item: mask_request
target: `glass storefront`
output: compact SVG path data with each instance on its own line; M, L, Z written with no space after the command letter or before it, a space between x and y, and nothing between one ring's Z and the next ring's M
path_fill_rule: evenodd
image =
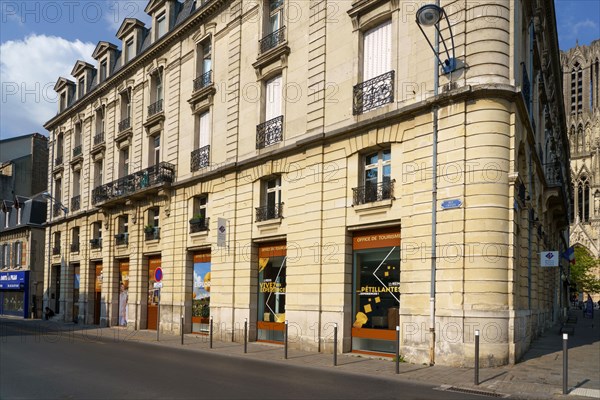
M11 315L26 318L30 317L28 310L29 306L28 302L29 298L29 271L15 271L13 272L0 272L0 315Z
M400 233L398 228L393 230L362 232L355 234L353 240L354 289L353 304L352 347L353 351L363 351L381 353L395 353L396 326L399 322L400 290Z
M193 277L192 322L192 332L197 333L208 333L209 329L210 307L211 257L211 253L196 253L193 257Z
M160 300L160 288L155 287L157 282L155 275L156 269L161 267L161 258L160 257L152 257L148 259L148 290L147 313L147 329L152 330L156 330L158 325L158 308Z
M73 322L77 323L79 316L79 304L80 282L80 268L79 264L75 264L73 268Z
M0 291L1 309L1 314L6 315L10 315L24 317L24 304L25 300L24 291Z
M128 306L127 308L128 300L129 272L129 261L120 261L119 264L119 323L118 321L119 326L127 326L128 312Z
M285 242L280 242L259 247L258 274L258 340L267 341L282 342L284 333L285 311L286 277L286 246Z

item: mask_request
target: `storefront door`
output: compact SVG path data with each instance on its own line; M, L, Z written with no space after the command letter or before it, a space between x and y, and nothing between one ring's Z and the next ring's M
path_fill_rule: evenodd
M156 330L157 328L158 309L160 297L160 290L154 287L156 282L155 278L155 274L156 268L161 267L161 260L160 256L149 258L148 263L148 292L147 315L147 330Z
M60 300L59 302L60 297L61 279L61 265L56 265L52 267L52 290L50 296L49 306L56 314L60 314Z
M354 352L395 353L396 326L399 322L400 290L400 228L386 230L362 232L357 232L353 238L353 278L354 286L353 305L352 348Z
M100 323L101 306L102 292L101 294L103 275L103 268L101 263L97 263L95 266L95 276L94 295L95 293L94 300L94 324L99 325Z
M119 262L119 323L118 321L119 326L126 326L128 318L128 310L127 306L128 302L129 275L129 262L124 260Z
M283 342L283 336L285 317L286 273L286 242L278 242L259 247L258 284L258 315L257 324L259 341L278 342Z
M204 253L196 253L193 257L193 279L192 320L192 332L197 333L208 333L209 329L210 308L211 256L209 251Z
M75 264L73 268L73 322L77 323L79 314L79 304L80 282L80 268L79 264Z

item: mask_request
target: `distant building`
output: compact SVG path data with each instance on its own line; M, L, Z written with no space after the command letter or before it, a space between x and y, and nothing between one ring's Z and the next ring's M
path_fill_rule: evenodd
M0 140L0 199L5 200L12 200L15 195L27 197L40 193L46 190L47 183L48 159L48 138L37 133L36 133Z
M588 46L577 45L561 54L561 62L563 73L563 90L565 110L570 141L571 167L571 180L572 190L571 209L570 244L583 247L596 258L600 258L600 39L594 41Z

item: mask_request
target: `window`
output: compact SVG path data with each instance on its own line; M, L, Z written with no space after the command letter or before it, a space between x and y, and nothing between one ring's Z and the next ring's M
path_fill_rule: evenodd
M364 186L353 189L354 195L354 205L356 205L383 200L391 198L393 190L391 176L391 153L390 149L386 149L368 154L362 160Z
M376 108L394 101L394 85L395 75L392 69L391 54L392 56L392 26L391 21L387 21L374 28L363 33L362 82L353 88L354 95L353 114L357 115Z
M96 110L96 135L98 135L104 133L105 129L105 118L104 107L101 107Z
M210 125L210 112L207 111L199 115L196 122L198 133L196 139L196 149L191 154L191 172L196 171L209 165L210 145L210 138L211 134Z
M9 227L10 217L10 209L7 208L4 213L5 219L5 228L7 228Z
M267 81L265 85L264 108L265 122L257 126L257 148L263 148L282 141L283 125L282 98L282 77L279 75Z
M134 58L135 54L134 41L133 39L128 39L130 40L126 41L126 62L128 62L132 60Z
M159 239L159 234L160 230L159 223L159 218L160 210L157 206L152 208L148 209L147 218L148 216L147 224L144 229L145 235L146 240L154 240Z
M275 329L273 327L278 325L282 327L286 319L286 269L287 254L286 243L276 242L261 245L258 250L258 294L257 298L258 304L257 310L258 314L257 323L257 340L264 340L282 342L284 339L283 328Z
M62 199L62 179L59 178L55 180L55 192L54 196L56 200L55 199L54 203L60 202Z
M167 31L166 17L164 13L157 17L156 29L157 27L156 34L156 39L157 39L163 36Z
M198 149L209 145L210 143L211 130L210 127L210 112L207 111L201 114L198 118Z
M62 132L57 135L56 142L56 154L55 165L59 165L62 164L63 160L64 144L64 137Z
M207 201L207 197L208 196L204 195L193 197L193 215L190 221L190 233L205 231L208 229L208 218L206 217Z
M257 222L271 219L282 218L282 207L283 203L281 201L281 178L278 176L264 180L262 183L261 194L261 206L256 209L257 213L256 218Z
M19 241L13 244L13 262L12 264L14 268L18 269L22 267L22 243L23 242Z
M95 162L94 163L94 187L102 186L103 182L103 161L102 159Z
M16 206L16 213L17 219L16 224L19 225L22 223L22 207L20 204L17 208Z
M123 131L131 127L131 100L130 102L131 95L131 91L132 90L128 89L121 93L120 100L121 98L120 106L121 120L119 124L119 132Z
M129 173L129 147L125 147L119 151L119 178L121 178L128 175Z
M81 99L85 94L85 78L80 78L78 82L78 99Z
M73 195L71 199L71 211L76 211L80 209L80 187L81 183L80 180L81 174L79 170L75 171L73 171Z
M283 18L284 2L283 0L269 0L269 10L268 33L272 33L278 31L282 26Z
M79 250L80 236L80 228L78 227L73 227L71 231L71 242L70 251L73 252L78 252Z
M577 183L577 211L578 221L586 223L590 221L590 209L591 205L590 200L590 184L587 175L582 175Z
M9 267L10 263L10 245L5 243L2 247L2 269L6 269Z
M60 96L59 110L61 111L65 110L67 105L66 100L66 94L64 91Z
M53 252L52 250L53 255L57 255L60 254L61 240L61 233L59 232L55 232L54 235L54 241Z
M212 50L211 39L209 38L202 42L197 45L196 54L197 52L197 63L196 67L197 73L197 77L194 81L194 90L198 90L211 84L212 84Z
M150 142L150 153L149 164L152 165L158 165L160 162L160 135L158 134L154 136L149 138Z
M74 132L73 157L77 156L81 154L82 134L82 123L76 123Z
M101 248L102 244L102 222L94 222L91 226L91 231L92 229L91 235L92 239L90 240L90 244L92 249L96 249Z
M128 215L123 215L117 218L117 233L115 236L116 241L116 245L124 245L128 244Z
M100 82L102 82L106 80L108 71L107 68L107 61L105 60L103 60L100 65Z
M152 73L151 77L150 104L148 107L148 116L151 116L160 112L163 111L163 84L162 67L157 72Z

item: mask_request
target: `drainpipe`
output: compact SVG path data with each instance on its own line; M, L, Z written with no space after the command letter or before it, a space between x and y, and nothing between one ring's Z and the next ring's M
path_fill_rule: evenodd
M433 143L432 154L432 212L431 255L431 270L430 303L430 327L429 325L430 336L429 365L435 365L435 343L436 339L435 324L436 277L436 270L437 256L436 251L437 243L436 239L437 215L437 153L438 131L438 108L437 105L433 107L433 126L432 139ZM439 77L439 65L437 56L439 53L439 36L438 29L435 30L434 43L436 56L434 60L434 101L438 95ZM439 6L439 0L436 0L436 5Z
M533 211L533 204L532 207L528 212L528 308L531 312L531 284L532 276L531 278L532 268L532 252L531 248L532 240L532 229L534 212ZM532 172L532 155L530 151L529 158L529 162L528 181L529 179L528 188L530 202L535 201L532 197L533 194L532 189L532 181L533 177Z

